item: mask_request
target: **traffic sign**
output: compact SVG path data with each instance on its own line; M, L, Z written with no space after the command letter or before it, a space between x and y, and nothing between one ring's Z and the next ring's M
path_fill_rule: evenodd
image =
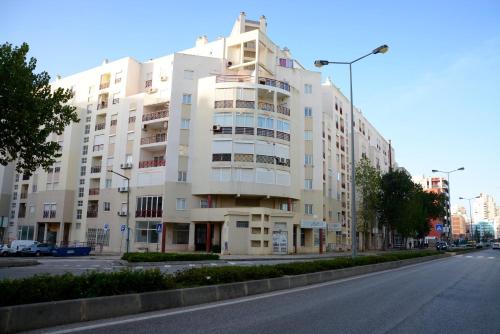
M435 230L438 232L443 232L443 228L442 224L436 224L435 226Z
M126 225L125 224L121 224L120 227L120 231L123 232L126 230Z
M162 224L157 224L156 227L156 231L159 233L163 232L162 231Z
M107 224L104 224L104 229L106 232L109 231L110 227L109 224L105 223Z

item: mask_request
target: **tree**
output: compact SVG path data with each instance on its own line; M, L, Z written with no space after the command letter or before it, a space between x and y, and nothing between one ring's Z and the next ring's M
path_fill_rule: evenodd
M372 229L377 225L377 216L379 204L381 187L381 174L376 168L371 165L370 160L363 156L356 166L356 185L359 189L358 194L360 194L360 205L358 209L358 216L361 224L357 227L363 234L363 247L365 250L369 248L369 243Z
M74 107L66 104L73 96L72 90L58 88L52 91L49 83L50 77L47 72L34 73L36 66L36 58L31 58L27 62L28 44L24 43L18 47L13 47L9 42L0 46L0 164L4 165L17 160L16 169L19 173L32 174L38 167L47 168L51 166L60 155L59 151L60 147L57 142L48 140L49 135L54 133L60 135L70 123L79 121Z

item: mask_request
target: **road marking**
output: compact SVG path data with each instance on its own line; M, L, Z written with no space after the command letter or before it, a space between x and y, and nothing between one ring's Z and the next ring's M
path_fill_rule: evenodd
M466 258L472 258L472 256L468 255L470 256L466 256Z
M139 270L144 268L142 267L144 266L137 266L133 268Z
M496 257L488 257L488 259L494 259Z
M188 264L189 267L195 267L195 264Z
M385 270L347 278L296 288L273 292L252 296L243 297L238 299L225 302L216 302L200 306L190 307L175 311L171 311L167 310L159 314L157 313L150 315L142 316L126 319L115 320L104 323L100 323L92 325L87 325L56 331L45 333L58 334L64 334L118 325L136 322L146 320L162 318L170 316L215 308L242 303L263 299L296 292L304 291L325 286L338 284L390 272L402 270L408 268L412 268L426 263L430 263L446 259L446 258L439 259L423 262L392 269ZM134 315L127 315L133 317Z
M217 264L215 263L210 263L210 266L217 266Z
M232 262L226 262L231 265L236 265L236 263Z
M167 265L169 264L163 266L166 268L170 268L171 266L172 265Z

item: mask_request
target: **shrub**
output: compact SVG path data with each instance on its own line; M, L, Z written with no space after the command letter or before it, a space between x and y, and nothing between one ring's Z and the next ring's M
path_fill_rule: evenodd
M125 260L129 262L152 262L175 261L193 261L214 260L218 260L220 256L216 254L198 253L156 253L152 252L150 253L127 253L122 256L122 260Z

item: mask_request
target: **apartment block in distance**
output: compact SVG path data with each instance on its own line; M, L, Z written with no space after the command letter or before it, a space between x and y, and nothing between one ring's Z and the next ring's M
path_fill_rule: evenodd
M423 176L412 179L413 181L421 185L424 191L431 192L439 194L445 194L446 198L445 207L446 212L449 213L450 211L449 189L448 185L448 181L443 177L427 177ZM445 224L448 220L447 215L442 219L431 219L431 229L427 237L434 239L441 239L443 233L446 229ZM451 222L449 226L453 227L453 222ZM451 234L455 233L453 230Z
M57 243L86 242L98 251L123 252L126 246L128 220L131 251L214 251L229 254L287 254L350 249L350 181L349 102L330 80L322 84L321 73L307 70L286 48L281 48L268 38L266 18L262 16L258 21L248 20L242 12L237 19L229 36L209 42L205 36L199 37L193 48L142 63L130 58L123 58L53 82L53 86L71 89L76 93L71 103L77 106L81 121L68 127L61 136L52 136L62 145L62 158L48 171L39 170L31 177L16 176L12 186L21 190L24 198L12 198L13 223L8 232L8 239L32 239ZM365 155L383 172L389 169L395 152L359 110L355 110L356 160ZM374 248L379 247L381 232L374 228L370 242Z

